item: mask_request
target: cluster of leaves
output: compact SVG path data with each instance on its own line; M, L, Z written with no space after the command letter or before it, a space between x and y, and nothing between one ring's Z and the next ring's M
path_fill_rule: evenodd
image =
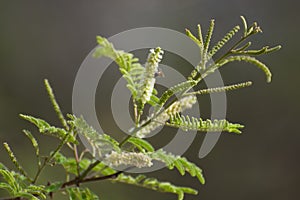
M193 35L190 31L186 30L187 35L199 46L201 58L198 65L191 73L187 80L168 89L159 97L155 88L156 75L159 71L158 67L164 53L159 47L150 51L146 64L142 66L133 54L118 50L105 38L98 36L97 41L99 46L94 53L95 57L105 56L114 60L118 65L120 71L127 82L127 86L132 95L135 123L131 130L132 134L121 141L118 141L107 134L99 133L82 118L72 115L64 116L56 100L53 91L46 79L45 86L55 111L63 127L58 127L51 125L43 119L27 115L20 115L20 117L36 126L41 134L45 134L58 138L60 142L54 150L47 155L40 156L39 144L31 132L27 130L23 131L33 145L37 159L37 171L33 177L29 176L25 169L20 164L8 144L4 143L5 148L17 171L10 170L0 163L0 173L1 177L0 188L6 190L9 194L11 199L44 199L48 196L52 197L56 193L60 192L67 195L71 199L84 199L91 200L100 198L87 188L82 187L82 183L104 180L129 184L161 192L166 192L176 194L179 200L183 200L185 194L197 194L197 190L187 187L177 186L171 183L147 177L141 174L134 177L127 174L126 169L151 167L154 161L163 162L169 170L176 169L182 175L188 174L198 179L201 184L206 183L201 168L184 157L175 155L162 149L155 149L144 137L151 133L156 128L163 125L180 128L186 131L195 130L202 132L208 132L221 131L241 134L242 125L230 122L225 119L213 120L200 118L192 116L186 116L181 113L185 110L190 109L196 102L196 96L216 92L222 92L250 86L251 82L240 83L222 87L204 89L194 92L189 92L192 88L199 84L203 78L212 73L217 69L230 62L237 61L245 61L253 64L260 68L266 74L267 82L271 81L271 73L267 66L253 56L269 53L278 50L280 46L270 48L266 46L258 50L248 50L251 44L245 41L251 36L261 32L260 27L254 22L249 28L245 20L242 16L244 30L243 35L226 53L215 61L211 62L212 57L241 29L238 25L225 35L216 45L209 49L211 39L214 27L213 19L204 39L202 35L201 26L198 24L198 36ZM45 168L60 164L66 172L66 179L52 183L40 184L39 179L41 173ZM78 145L80 144L78 135L83 136L90 146L89 155L87 150L79 151ZM146 103L154 108L152 113L143 120L141 119ZM74 157L66 157L62 149L65 145L74 153ZM125 170L117 170L112 167L118 167ZM176 94L177 98L173 98Z

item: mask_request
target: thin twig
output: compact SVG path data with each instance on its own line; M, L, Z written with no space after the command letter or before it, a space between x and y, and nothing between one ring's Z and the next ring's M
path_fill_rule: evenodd
M119 171L115 173L110 175L99 177L93 177L80 180L78 179L74 179L68 182L64 183L61 187L62 188L64 188L68 186L74 185L78 185L82 183L92 182L97 181L109 179L116 178L122 173L123 173L123 171Z

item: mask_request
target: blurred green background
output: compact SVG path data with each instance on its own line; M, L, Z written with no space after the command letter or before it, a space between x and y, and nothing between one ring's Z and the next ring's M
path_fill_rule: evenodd
M150 26L164 27L183 32L185 28L194 29L199 22L205 29L212 17L216 20L214 41L218 40L233 26L240 23L240 15L246 16L249 22L258 21L264 32L263 34L254 38L258 46L267 44L274 45L280 44L284 47L281 51L261 58L272 70L274 76L272 84L267 84L262 73L254 67L242 63L224 67L221 71L225 83L232 83L245 80L254 80L253 87L234 92L228 94L228 120L243 122L246 126L241 136L226 134L222 135L218 143L211 153L203 159L198 159L198 152L203 138L200 134L185 155L203 168L207 181L206 185L200 187L197 181L187 176L183 177L174 172L163 170L149 174L182 185L192 186L200 190L199 196L188 196L186 200L193 199L241 199L245 200L260 199L299 199L299 148L300 136L298 128L300 108L299 78L300 68L297 61L299 42L299 6L297 1L247 0L192 0L188 1L172 0L154 0L102 1L98 0L80 1L69 0L33 1L0 0L0 142L8 141L23 164L32 174L35 170L33 162L33 151L28 141L21 133L22 128L35 129L19 118L18 113L29 113L59 124L52 109L43 86L43 78L50 79L58 100L65 113L71 113L72 91L73 84L79 66L88 53L96 46L95 35L108 37L131 28ZM138 188L105 182L93 184L93 188L103 200L162 199L177 199L172 195L162 194ZM53 147L58 140L40 136L39 141L43 144L45 152ZM56 180L61 174L51 170L41 176L43 181ZM0 160L10 166L7 155L1 145L0 150Z

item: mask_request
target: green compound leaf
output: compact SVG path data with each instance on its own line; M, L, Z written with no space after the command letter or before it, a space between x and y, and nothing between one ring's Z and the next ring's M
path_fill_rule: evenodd
M120 152L119 143L114 139L108 135L103 133L99 133L92 127L88 125L86 121L82 117L78 118L72 115L68 115L71 119L68 123L75 129L77 133L83 136L88 141L91 146L92 150L91 152L92 156L98 158L96 159L102 158L113 150Z
M212 36L214 28L214 19L212 19L210 23L210 25L205 38L204 44L204 48L203 50L204 52L203 51L204 56L206 57L208 50L209 46ZM207 58L203 58L205 59Z
M142 65L138 63L138 58L135 58L133 54L124 52L125 51L117 50L115 49L112 43L109 42L106 38L99 36L97 36L97 41L99 45L96 49L94 53L94 57L98 58L102 56L108 57L115 61L118 64L120 72L123 74L123 78L127 81L127 86L130 91L131 92L134 99L137 99L141 86L141 81L143 78L143 76L145 69Z
M22 198L22 197L26 199L35 200L39 200L39 198L38 198L32 194L31 193L23 192L18 192L16 195L17 197Z
M232 50L231 53L236 54L250 55L254 55L254 56L266 54L274 52L280 49L281 47L281 45L280 45L273 47L269 48L269 46L266 46L260 49L256 50L245 50L245 47L240 48L236 50Z
M14 194L15 193L14 188L7 183L0 182L0 189L2 189L6 191L10 194Z
M13 173L7 170L2 170L1 168L0 173L5 181L6 183L7 184L2 184L3 189L8 189L7 191L11 194L9 195L14 195L18 192L21 191L21 187L17 180L15 178Z
M181 115L178 112L176 115L172 116L171 115L170 122L165 124L172 127L180 128L185 131L191 130L195 130L205 132L212 132L223 131L235 133L239 134L241 133L240 129L244 127L243 125L235 123L231 123L224 119L225 120L213 120L213 121L209 119L205 120L198 118Z
M50 85L50 84L46 78L44 81L44 82L47 92L53 107L60 121L65 129L68 130L69 128L62 112L60 108L58 103L57 102L53 91Z
M0 174L5 182L1 182L0 185L0 189L4 189L5 190L13 197L22 197L33 200L39 200L38 196L42 199L46 199L45 191L43 185L34 185L30 184L30 185L25 184L24 177L24 176L15 172L6 170L0 169Z
M201 48L203 44L203 41L197 38L192 34L190 30L186 29L186 34L193 42L194 40L194 44L195 43Z
M130 137L132 138L129 138L127 142L131 143L132 144L136 147L142 152L154 152L154 147L147 141L143 139L135 137Z
M185 175L186 171L187 172L193 177L197 177L200 183L204 184L205 182L204 175L203 177L202 171L198 166L193 163L189 161L185 158L184 157L176 156L170 153L165 152L165 151L161 149L149 155L154 159L160 161L166 164L167 167L171 170L175 168L179 171L181 175Z
M244 16L239 16L241 17L244 28L244 35L242 36L246 37L247 36L248 26L247 22Z
M31 133L31 132L27 130L23 130L23 132L28 138L31 142L33 147L34 147L36 155L38 161L38 165L41 166L40 155L40 151L39 146L37 141Z
M223 37L225 38L223 38L209 51L208 56L210 58L220 50L227 42L231 40L236 33L240 30L240 27L238 26L236 26Z
M45 186L43 185L30 185L25 189L24 190L24 194L27 193L27 194L29 193L30 195L34 195L34 197L40 197L40 198L45 199L47 198L45 194ZM38 199L40 199L38 198L36 198Z
M159 100L159 106L156 107L156 110L160 110L162 107L169 99L171 97L175 94L185 91L189 90L190 89L197 84L197 81L193 80L190 80L183 82L176 85L170 88L163 93Z
M109 167L105 164L103 163L99 163L97 166L92 169L92 171L102 175L107 176L113 174L115 174L117 171ZM94 162L93 160L92 164Z
M38 128L40 133L56 137L60 139L60 140L64 140L67 136L68 137L67 142L77 143L76 138L71 134L64 129L62 128L58 128L54 126L52 126L44 120L32 116L20 114L20 117L32 123Z
M54 157L54 160L56 164L58 164L62 165L67 173L72 173L70 174L78 175L77 172L77 164L75 158L69 158L65 157L62 153L56 153ZM89 159L81 159L79 163L79 168L80 172L84 171L88 166L91 162Z
M187 109L193 108L192 107L197 101L195 96L191 95L184 97L174 102L166 109L159 114L149 123L136 132L136 136L140 138L143 138L156 129L161 126L165 125L165 122L169 120L170 115L173 115L179 112L183 112Z
M66 172L72 174L77 175L77 168L76 161L75 159L71 157L69 158L65 156L61 153L57 153L54 158L55 162L55 164L58 164L63 166ZM108 175L116 173L116 171L108 166L101 162L91 170L94 172L96 172L103 175ZM95 161L94 159L90 159L84 158L80 160L79 165L79 171L82 172L83 172L88 168L90 164L94 163ZM56 183L59 184L59 183L60 182Z
M251 81L243 82L243 83L234 84L226 86L213 88L204 89L193 92L191 92L184 94L184 96L193 95L198 95L209 94L213 93L224 92L239 89L251 86L252 84L253 83Z
M266 77L268 83L271 82L272 75L270 70L269 69L265 64L253 57L249 56L231 56L223 60L219 63L218 62L217 67L223 66L224 65L230 62L237 61L244 61L252 64L256 66L260 69L265 73Z
M70 200L99 200L99 197L95 194L92 192L91 192L89 188L83 188L74 187L70 188L67 188L67 190L69 197Z
M184 194L191 194L195 195L199 192L196 192L198 191L188 187L182 187L174 185L168 182L162 182L154 178L148 178L144 175L140 175L136 177L131 176L122 174L120 174L116 179L112 179L112 182L119 182L134 185L139 187L143 187L149 189L161 192L177 194L178 198L178 200L183 200L184 198Z
M56 192L60 190L63 184L62 182L56 182L52 183L45 188L46 193Z
M7 170L7 168L4 164L0 162L0 169Z
M4 145L5 149L7 152L10 158L10 159L21 174L25 177L30 181L31 181L30 177L27 174L23 168L20 164L12 151L10 147L7 143L2 144Z

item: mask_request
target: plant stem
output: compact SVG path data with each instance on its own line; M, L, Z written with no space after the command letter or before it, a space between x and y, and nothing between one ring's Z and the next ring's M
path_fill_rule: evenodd
M39 167L39 168L32 183L34 184L34 182L35 184L39 176L45 167L53 158L56 154L57 153L58 153L66 142L69 137L69 135L68 133L65 137L60 143L55 150L50 156L45 159L41 167Z
M92 169L98 165L101 161L97 160L95 162L90 164L86 170L79 176L76 178L79 180L83 180Z
M78 152L76 144L73 145L73 150L76 163L77 173L78 177L80 174L80 168L79 163L80 161L78 156Z
M60 187L63 188L64 188L68 186L75 185L79 185L81 183L91 182L103 180L114 178L117 178L122 172L123 174L123 171L119 171L115 173L110 175L99 177L93 177L80 180L81 179L74 179L68 182L66 182Z
M113 179L119 177L117 176L124 172L123 171L119 171L110 175L99 177L93 177L80 180L78 179L74 179L70 181L66 182L62 184L61 189L63 189L67 187L67 186L78 185L81 183L93 182L98 181L109 179ZM1 200L27 200L27 198L20 197L16 197L10 198L11 197L7 198L1 198Z
M240 40L235 43L226 53L215 61L213 62L217 63L221 61L223 59L228 56L232 53L232 50L238 46L252 35L253 34L248 34L250 35L242 36Z

